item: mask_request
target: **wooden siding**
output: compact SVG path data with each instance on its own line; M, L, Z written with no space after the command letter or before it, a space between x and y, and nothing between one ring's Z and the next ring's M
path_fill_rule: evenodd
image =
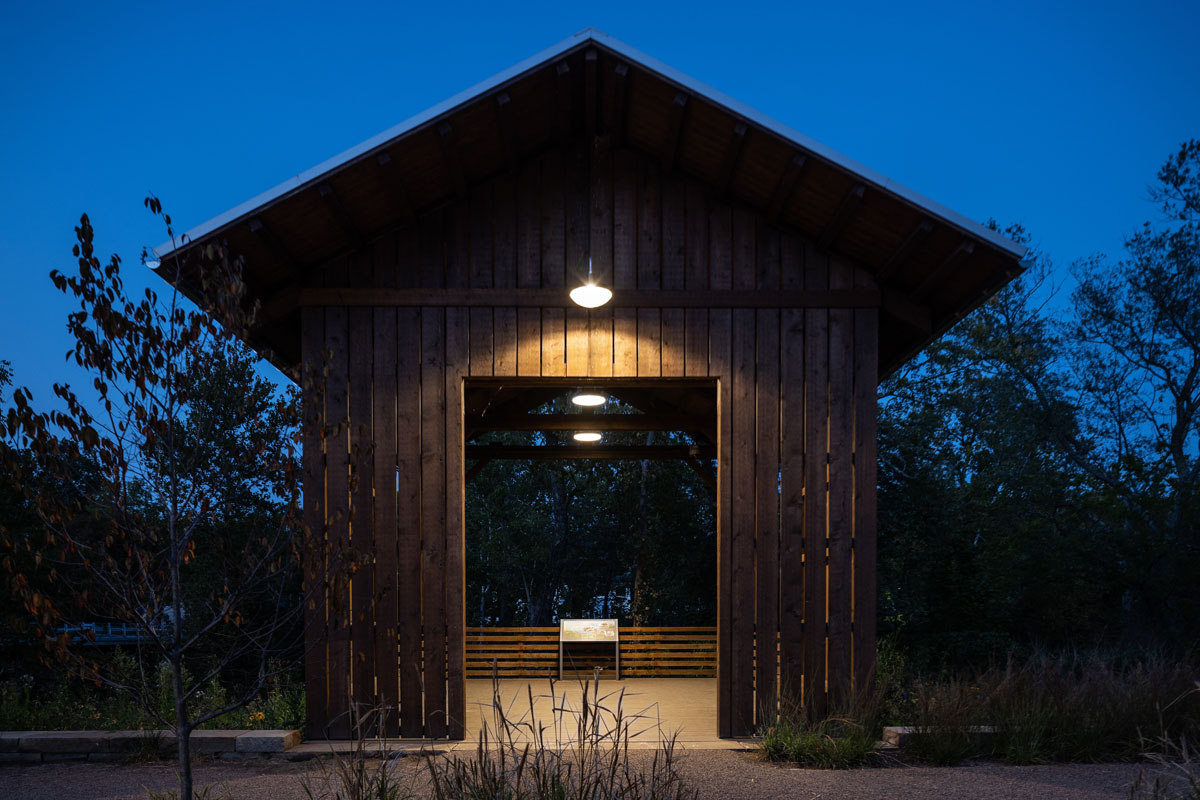
M717 653L719 735L750 734L758 705L778 692L807 692L816 708L855 681L869 680L874 668L875 407L878 316L877 308L725 307L711 306L577 309L496 306L336 306L304 308L302 337L309 413L325 416L326 427L305 439L305 518L314 541L328 543L327 558L306 563L307 580L325 588L309 606L306 670L310 736L349 736L348 703L399 703L399 719L388 719L388 736L463 736L466 627L463 608L464 381L474 377L665 379L680 376L711 379L718 405ZM558 147L470 190L464 197L325 265L306 288L564 290L585 275L590 252L596 276L616 290L786 293L877 288L864 273L703 185L666 172L659 162L598 137L588 148ZM754 659L754 640L778 639L778 658Z
M717 629L713 627L641 627L633 626L620 629L621 677L715 677L717 665ZM533 627L466 628L466 678L544 678L558 675L558 627ZM591 676L592 661L586 667L572 670L570 661L565 665L564 676ZM595 664L602 667L602 677L613 678L613 658L597 659Z

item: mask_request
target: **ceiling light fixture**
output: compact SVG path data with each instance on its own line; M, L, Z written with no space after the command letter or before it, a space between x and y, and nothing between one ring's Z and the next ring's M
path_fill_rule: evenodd
M583 308L597 308L608 302L612 296L612 290L595 284L592 271L592 261L589 256L589 268L587 282L571 291L569 295L572 301Z
M602 439L602 435L597 432L576 432L573 437L576 441L585 442L596 442Z
M590 407L600 406L604 404L607 398L602 395L590 392L580 392L572 397L572 403L579 406Z

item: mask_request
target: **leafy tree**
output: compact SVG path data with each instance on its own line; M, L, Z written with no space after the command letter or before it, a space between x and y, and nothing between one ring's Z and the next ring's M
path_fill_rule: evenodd
M96 403L88 403L67 383L53 387L65 410L38 411L28 388L16 389L6 420L5 466L39 517L41 530L6 536L5 550L32 553L37 575L18 570L22 563L9 557L12 587L34 620L33 631L83 677L128 693L177 736L181 798L192 797L189 735L198 725L247 703L273 675L272 657L296 645L304 603L298 592L298 533L297 405L291 392L281 396L249 370L251 359L240 342L253 322L254 308L246 301L239 262L214 245L187 259L174 256L163 264L174 286L164 298L149 289L139 298L127 294L117 255L104 265L94 253L94 230L85 214L76 230L76 274L50 273L56 289L78 299L81 308L67 318L76 345L67 356L91 376ZM107 619L136 625L143 637L139 673L132 681L112 673L61 629L61 625ZM251 672L233 698L216 700L204 689L233 664ZM168 666L173 713L160 716L153 673L159 659ZM187 285L205 302L205 310L192 309L180 292ZM146 204L174 233L156 198L149 198ZM32 459L41 483L26 469Z

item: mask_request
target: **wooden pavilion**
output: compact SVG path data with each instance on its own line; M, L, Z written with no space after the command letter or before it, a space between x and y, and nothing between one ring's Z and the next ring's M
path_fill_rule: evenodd
M469 443L489 430L578 427L577 419L528 414L551 397L578 386L603 389L644 412L601 424L690 431L698 445L673 452L588 452L562 446L550 457L679 457L712 474L717 496L717 733L737 737L753 730L756 699L801 686L813 704L870 679L875 663L876 388L879 380L1016 275L1023 248L597 31L589 29L194 229L180 250L219 239L245 258L247 286L262 308L250 344L305 387L307 408L334 431L313 427L304 439L304 517L314 545L305 571L310 600L306 676L309 735L348 738L350 703L380 704L397 711L384 725L388 735L462 738L464 729L464 486L470 469L484 459L515 456ZM613 300L594 311L578 307L567 296L587 275L589 264ZM347 583L326 580L346 552L366 558Z

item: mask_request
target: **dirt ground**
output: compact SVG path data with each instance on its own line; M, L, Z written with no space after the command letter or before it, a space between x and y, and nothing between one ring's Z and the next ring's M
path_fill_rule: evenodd
M720 750L699 750L685 753L681 768L690 785L698 789L703 800L747 800L751 798L795 798L799 800L942 800L949 798L988 800L1015 800L1027 798L1098 800L1105 798L1127 798L1138 769L1135 765L1068 765L1013 767L990 763L950 768L904 767L835 771L797 769L765 763L752 753ZM0 766L0 798L7 800L116 800L120 798L147 798L150 791L161 792L175 788L175 775L169 764L136 764L59 763ZM220 761L196 765L196 787L210 786L209 800L305 800L304 779L317 786L316 762L257 761L241 762ZM395 762L397 777L415 787L422 785L426 769L421 758L413 756Z

